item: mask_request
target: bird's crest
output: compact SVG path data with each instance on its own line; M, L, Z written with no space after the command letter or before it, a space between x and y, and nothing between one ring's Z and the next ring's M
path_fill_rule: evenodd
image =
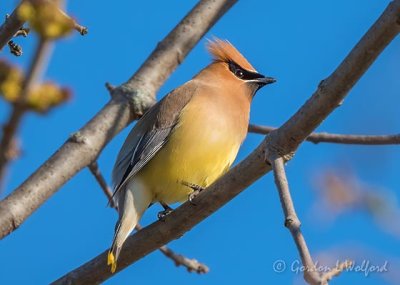
M254 68L247 60L229 41L216 38L212 39L214 40L209 40L207 47L208 50L213 57L215 61L224 62L233 62L237 64L241 67L247 70L252 71L256 71Z

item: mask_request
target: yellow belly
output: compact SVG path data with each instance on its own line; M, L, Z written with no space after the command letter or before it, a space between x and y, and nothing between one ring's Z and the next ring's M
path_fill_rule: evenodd
M136 176L142 181L154 195L153 202L161 201L168 204L186 201L189 195L193 190L189 187L182 184L182 182L186 182L198 185L202 187L207 187L227 171L235 159L244 136L242 133L238 133L234 131L234 127L228 118L221 117L217 118L209 118L199 115L200 110L186 110L181 119L182 123L180 123L176 126L167 143Z

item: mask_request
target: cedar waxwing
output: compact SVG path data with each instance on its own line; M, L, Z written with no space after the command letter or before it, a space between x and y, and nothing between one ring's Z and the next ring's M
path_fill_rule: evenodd
M123 243L137 224L146 209L155 202L159 202L166 210L159 213L160 219L171 211L169 204L190 200L201 190L207 187L229 170L247 133L251 100L261 87L276 81L275 79L259 74L245 58L227 41L216 39L208 43L208 50L213 56L213 62L200 72L191 80L171 92L144 114L131 131L119 152L113 171L114 197L119 213L119 219L116 225L114 238L108 254L108 265L111 265L111 271L115 273L118 256Z

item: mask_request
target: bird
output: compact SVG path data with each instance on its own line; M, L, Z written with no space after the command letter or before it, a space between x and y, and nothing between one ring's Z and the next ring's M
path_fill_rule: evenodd
M264 86L275 82L275 79L258 73L248 61L229 41L216 38L208 41L207 48L212 57L212 62L190 80L172 91L152 107L140 118L127 137L117 157L112 174L114 191L113 201L117 206L119 218L116 224L112 244L108 252L107 264L111 267L112 274L116 271L118 258L123 244L149 206L159 202L165 209L158 214L160 220L173 210L169 205L178 202L193 201L195 196L210 185L229 170L237 155L240 147L247 134L251 102L257 91Z

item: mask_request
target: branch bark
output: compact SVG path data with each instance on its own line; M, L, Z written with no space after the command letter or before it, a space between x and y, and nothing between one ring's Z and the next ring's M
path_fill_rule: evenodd
M329 133L323 132L319 133L313 132L305 140L317 144L322 142L327 143L349 144L366 145L393 145L400 144L400 134L388 135L350 135ZM277 128L272 127L250 124L249 127L248 132L260 134L268 134Z
M18 6L0 27L0 50L9 42L23 25L24 21L20 20L17 14L17 12L19 5Z
M99 113L69 139L51 157L11 194L7 198L0 202L0 238L6 236L17 228L42 204L66 182L82 169L94 161L108 142L131 121L141 114L155 102L155 93L171 73L200 39L231 6L236 3L236 0L201 0L188 14L167 36L157 47L136 73L125 83L113 90L113 97Z
M383 13L339 66L327 79L323 81L310 99L280 128L274 131L245 159L207 189L201 192L195 199L196 207L190 203L185 203L167 216L164 222L155 222L127 239L124 250L121 254L117 270L121 270L168 242L181 236L232 199L259 178L271 170L271 166L265 162L265 153L273 149L282 157L286 157L294 152L302 141L332 112L345 97L355 83L365 72L371 64L400 31L400 0L394 0L388 6ZM106 265L107 250L103 253L57 280L52 284L89 284L102 282L112 276Z

